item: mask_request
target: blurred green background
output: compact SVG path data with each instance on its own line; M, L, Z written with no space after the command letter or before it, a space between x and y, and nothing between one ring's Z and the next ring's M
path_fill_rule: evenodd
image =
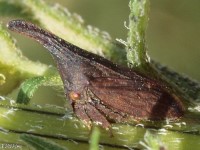
M200 0L194 0L190 1L186 0L151 0L150 20L147 32L147 41L150 57L168 66L178 72L183 73L195 79L200 81L200 70L199 68L200 62ZM127 30L124 26L125 21L128 23L129 8L128 7L129 0L109 0L105 1L97 0L96 1L92 0L47 0L47 2L54 3L59 3L69 9L70 11L81 15L85 21L85 24L87 24L95 26L102 30L106 31L112 35L113 39L120 38L126 40ZM31 39L26 42L25 38L21 37L24 38L17 43L25 51L26 55L30 56L34 60L38 60L47 63L52 62L50 55L46 51L38 49L36 50L35 46L30 46ZM48 58L44 60L44 54ZM39 46L35 42L33 44ZM39 48L43 48L40 45Z
M162 63L167 65L177 71L188 75L200 81L200 70L199 68L200 62L200 0L194 0L190 1L186 0L151 0L150 20L149 25L147 32L147 42L150 56L154 59ZM71 12L75 12L81 15L84 19L87 24L90 24L98 27L102 30L108 31L114 39L119 38L126 40L127 32L126 28L124 26L124 21L128 22L129 9L128 6L129 0L109 0L105 1L83 0L60 0L56 2L58 2L62 4L68 8Z
M154 59L167 65L179 72L184 73L200 81L200 70L199 68L200 62L200 0L194 0L190 1L186 0L151 0L150 20L149 25L147 32L147 42L150 56ZM124 21L128 22L129 9L128 6L128 0L110 0L106 1L82 0L62 0L61 3L67 7L72 11L82 15L86 22L87 23L98 27L103 30L107 31L111 34L113 38L121 38L125 40L127 35L127 31L124 26Z
M151 2L150 19L147 34L148 53L150 54L151 58L163 64L168 66L174 70L181 73L185 74L199 81L200 81L200 30L200 0L194 0L190 1L186 0L152 0ZM85 21L85 24L95 26L102 30L106 31L112 35L113 39L120 38L126 41L127 34L127 30L124 26L125 20L128 24L129 7L128 6L129 0L109 0L105 1L97 0L96 1L92 0L45 0L51 4L58 3L66 7L71 12L77 13L82 16ZM42 46L23 36L19 36L18 34L12 33L17 40L17 45L22 49L24 54L33 60L38 61L49 64L53 64L54 63L50 55ZM43 98L50 95L50 91L48 94L43 96ZM12 20L8 16L5 20ZM14 16L13 19L17 19Z

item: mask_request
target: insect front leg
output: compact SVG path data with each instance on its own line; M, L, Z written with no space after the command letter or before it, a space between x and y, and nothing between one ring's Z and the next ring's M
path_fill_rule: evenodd
M105 116L98 111L95 107L88 103L85 105L85 109L87 114L92 121L98 125L98 124L102 126L102 127L106 129L110 129L111 127L110 123L108 122Z
M105 107L104 105L100 104L94 106L102 113L107 117L105 118L107 118L112 121L117 122L126 122L126 118L122 115L118 113L117 113L110 109Z
M73 108L74 110L74 112L79 119L82 120L85 125L90 129L91 129L91 121L87 114L85 109L85 105L80 103L75 103Z

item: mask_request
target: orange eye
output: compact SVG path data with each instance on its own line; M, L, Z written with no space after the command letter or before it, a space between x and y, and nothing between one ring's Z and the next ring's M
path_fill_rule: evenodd
M76 92L72 91L69 93L70 100L71 99L75 101L80 99L80 94Z

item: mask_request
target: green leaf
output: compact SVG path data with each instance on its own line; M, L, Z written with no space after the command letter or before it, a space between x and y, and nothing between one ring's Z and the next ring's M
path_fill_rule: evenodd
M21 84L20 89L18 93L17 99L17 103L21 103L28 104L30 100L33 96L35 91L37 90L39 86L52 86L62 88L62 84L63 86L61 79L59 75L55 72L54 74L49 73L47 74L46 72L46 76L41 76L28 79L24 82Z
M28 103L33 96L34 93L38 87L44 84L45 84L46 78L44 77L37 77L29 79L24 82L23 83L20 88L17 99L17 101L15 102L20 103L28 104Z
M44 138L40 138L36 136L24 134L23 134L19 137L28 144L35 148L37 150L67 150L67 149L60 146L51 141L51 142L48 140Z

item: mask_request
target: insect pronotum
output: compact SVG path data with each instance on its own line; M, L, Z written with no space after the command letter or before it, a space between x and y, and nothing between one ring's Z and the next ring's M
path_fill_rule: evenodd
M184 108L179 98L169 92L167 86L159 81L152 79L133 70L119 66L102 57L86 51L69 43L53 34L38 27L31 23L20 20L16 20L8 22L8 29L21 33L34 39L40 43L49 50L57 64L58 70L61 76L64 86L66 96L72 106L73 110L77 117L84 121L86 125L90 126L93 121L99 124L104 128L110 128L112 122L127 122L133 120L162 120L167 118L173 120L174 120L180 117L184 114Z

